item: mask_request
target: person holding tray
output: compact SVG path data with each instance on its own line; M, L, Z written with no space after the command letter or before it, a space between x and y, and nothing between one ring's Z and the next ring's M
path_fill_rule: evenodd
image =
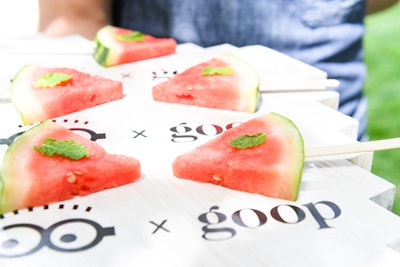
M366 14L382 10L394 4L398 0L297 0L255 0L249 1L229 0L186 1L166 0L39 0L39 30L49 36L54 37L72 34L79 34L92 40L100 28L107 24L135 30L158 37L172 37L179 43L192 43L205 47L226 43L239 47L250 45L262 45L273 49L327 72L329 78L340 80L340 86L336 89L340 94L339 111L360 121L358 140L365 139L367 103L362 91L367 70L363 61L362 39L364 32L363 20Z

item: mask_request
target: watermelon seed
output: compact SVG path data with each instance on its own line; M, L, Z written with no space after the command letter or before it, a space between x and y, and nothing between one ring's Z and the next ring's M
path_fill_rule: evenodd
M222 181L222 177L218 175L215 174L211 177L216 181Z
M67 176L67 181L70 183L75 183L76 181L76 175L82 175L82 172L78 171L74 171L72 172L68 172L66 176Z
M75 173L69 172L67 174L67 182L73 184L71 183L75 183L76 181L76 176L73 174Z

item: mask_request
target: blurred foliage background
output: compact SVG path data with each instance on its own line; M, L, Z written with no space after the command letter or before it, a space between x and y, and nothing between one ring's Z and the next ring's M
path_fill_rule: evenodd
M365 89L365 93L368 100L368 132L370 140L377 140L389 138L400 137L400 3L390 8L376 14L370 15L366 18L366 31L364 39L365 55L365 60L367 65L368 73ZM372 172L396 185L397 189L393 212L400 215L400 149L391 149L393 150L378 151L374 153L374 158L372 168Z

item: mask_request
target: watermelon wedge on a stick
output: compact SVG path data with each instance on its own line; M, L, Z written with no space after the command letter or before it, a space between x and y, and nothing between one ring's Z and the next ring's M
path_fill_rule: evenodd
M25 125L31 124L71 113L123 98L122 82L113 80L103 77L90 75L70 68L50 68L30 65L26 65L16 74L12 82L11 89L11 100L15 107L19 112Z
M0 171L0 214L23 208L40 206L70 199L76 196L85 196L103 190L120 186L133 182L141 177L140 163L137 159L123 155L109 154L95 142L90 140L48 120L33 127L18 137L10 146L5 154Z
M94 54L95 60L100 64L106 67L128 63L143 60L167 55L175 53L177 42L172 38L159 38L133 30L107 25L98 31L95 39L96 47Z
M176 75L168 80L153 87L152 95L155 101L198 106L203 107L230 110L248 112L255 112L258 104L259 96L259 79L258 72L253 67L243 60L231 54L226 54L196 65L187 69L183 72Z
M269 114L252 119L234 128L229 129L214 139L176 158L173 164L173 173L177 177L194 181L219 185L235 190L259 194L271 197L295 201L297 199L304 163L304 146L302 137L296 126L288 119L275 113Z

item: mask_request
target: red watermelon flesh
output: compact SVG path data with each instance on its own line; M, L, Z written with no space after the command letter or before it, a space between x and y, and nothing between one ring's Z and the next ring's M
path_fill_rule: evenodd
M123 98L123 91L121 82L102 77L90 75L70 68L50 68L26 65L17 73L13 80L11 88L11 99L15 107L19 112L25 125L26 125L71 113ZM37 87L37 81L43 76L50 73L62 73L71 76L71 81L50 87Z
M136 31L107 25L102 28L98 31L95 39L96 45L94 56L95 60L102 65L107 67L117 65L143 60L167 55L175 53L177 44L174 38L159 38L147 34L143 34L143 39L139 40L122 40L117 37L131 34Z
M297 200L304 162L304 150L302 137L294 124L288 119L275 113L270 113L245 122L239 126L226 131L214 139L176 158L173 164L173 172L176 177L192 180L199 182L216 184L235 190L259 194L271 197L292 200ZM259 133L265 133L266 141L258 146L242 149L235 148L230 145L230 141L237 137L245 135L255 135Z
M257 71L246 62L231 54L226 54L196 65L173 77L168 80L153 87L152 95L155 101L198 106L203 107L248 112L255 112L258 102L259 93L258 89L259 85L259 77ZM206 67L221 68L231 68L234 73L223 75L203 75L202 72Z
M135 158L108 153L96 143L50 121L44 121L21 135L10 146L5 155L0 172L0 214L19 209L38 206L71 199L76 196L85 196L103 190L131 183L141 177L140 163ZM47 156L42 154L38 151L34 150L34 146L40 146L46 138L52 138L56 140L74 140L82 144L89 152L89 156L78 160L71 159L60 155Z

